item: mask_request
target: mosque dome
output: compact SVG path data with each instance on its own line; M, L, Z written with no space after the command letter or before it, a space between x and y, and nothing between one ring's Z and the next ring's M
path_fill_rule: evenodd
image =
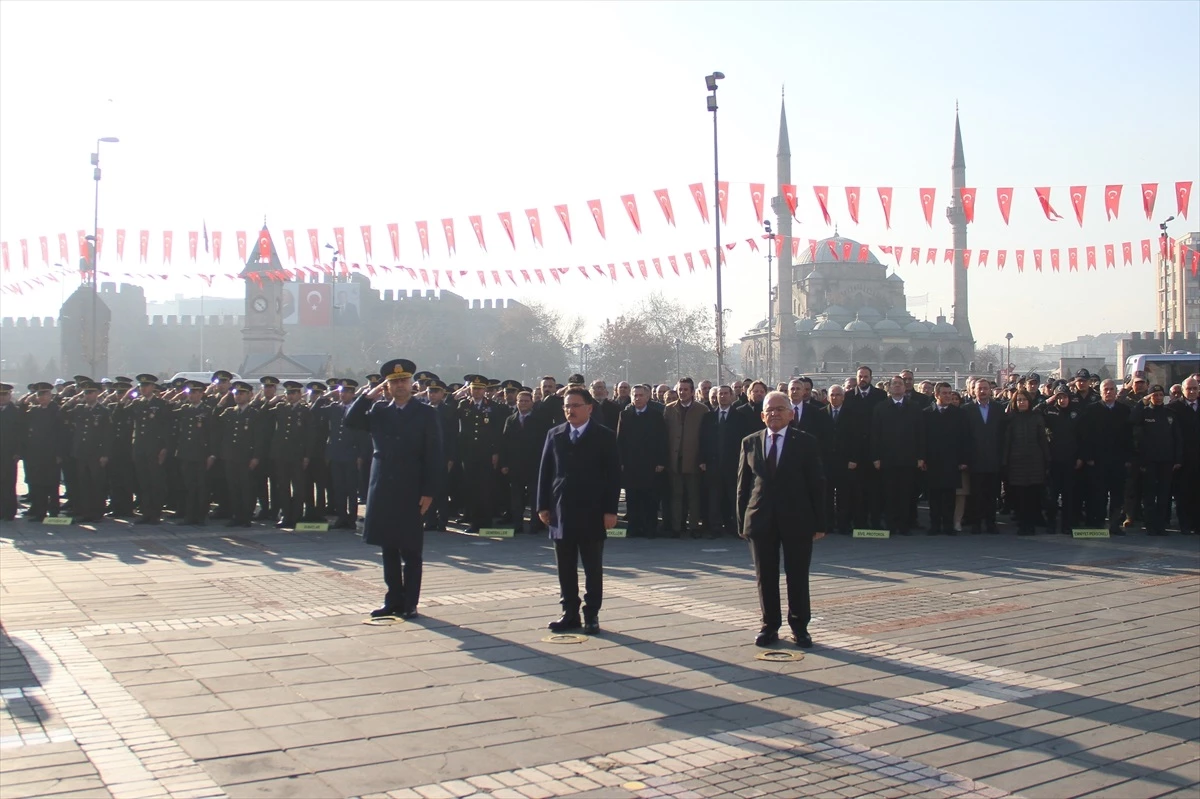
M890 281L896 281L903 282L903 280L897 273L893 272L888 275L886 279Z
M797 263L801 265L812 264L839 264L843 263L856 264L880 264L875 255L868 251L866 260L859 259L861 244L853 240L836 235L833 237L819 240L815 246L816 256L814 260L811 246L800 246L799 258ZM847 259L843 257L846 243L850 245L850 257Z
M844 324L850 320L852 316L850 311L842 306L838 305L831 305L824 309L823 316Z
M842 331L842 325L830 319L824 319L817 323L813 329L814 332L823 332L828 333Z
M848 324L844 327L844 332L863 332L868 333L872 332L872 328L871 324L856 317L856 319Z
M927 322L916 320L907 324L904 328L906 332L917 334L926 334L932 332L933 326Z
M799 332L808 332L813 330L817 324L812 318L803 318L797 319L795 323L795 329Z
M958 335L958 330L954 325L946 321L943 316L936 325L933 332L946 335Z
M863 306L857 309L856 313L859 319L872 324L882 319L883 315L881 311L873 306Z
M875 324L874 329L877 332L883 333L902 332L902 329L899 324L888 318L886 318Z

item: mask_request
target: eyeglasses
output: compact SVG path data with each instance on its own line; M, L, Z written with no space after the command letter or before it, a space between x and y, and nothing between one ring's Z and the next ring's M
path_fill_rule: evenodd
M564 404L564 408L577 408L582 407L587 405L587 403L568 403Z
M764 409L764 413L770 414L775 413L786 413L790 412L791 408L781 407L772 407L770 408Z

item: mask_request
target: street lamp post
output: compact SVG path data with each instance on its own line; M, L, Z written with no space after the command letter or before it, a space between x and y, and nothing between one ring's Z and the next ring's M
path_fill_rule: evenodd
M625 368L625 381L627 384L630 380L630 371L631 359L626 357L623 361Z
M102 137L97 139L95 152L91 153L91 163L94 168L95 197L94 202L94 219L93 234L91 238L91 286L92 298L91 321L91 346L89 352L90 371L95 375L98 358L98 333L97 326L98 286L98 250L99 246L98 231L98 209L101 172L99 157L101 143L118 143L119 139L115 137Z
M1011 341L1014 335L1010 332L1005 335L1007 342L1007 352L1006 361L1007 365L1006 372L1008 378L1011 379L1013 366L1011 358Z
M1162 297L1159 314L1162 331L1162 350L1164 354L1170 351L1168 343L1169 320L1171 308L1170 297L1170 287L1172 263L1167 225L1176 218L1172 215L1159 224L1161 241L1160 252L1162 256L1158 273L1159 291Z
M707 98L707 108L713 115L714 161L714 197L715 211L714 215L716 252L716 325L717 383L723 382L724 319L722 305L722 259L720 234L721 216L718 147L717 104L716 97L717 81L726 78L722 72L715 72L706 76L706 87L710 93Z
M676 375L677 379L682 377L680 352L681 346L681 339L677 337L674 340L676 359Z

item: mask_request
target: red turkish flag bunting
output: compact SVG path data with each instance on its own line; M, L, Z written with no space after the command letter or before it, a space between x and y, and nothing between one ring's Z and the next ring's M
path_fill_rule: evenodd
M962 249L962 256L964 269L969 269L972 256L972 249Z
M997 197L998 203L1002 217L1006 225L1009 225L1013 191L1013 187L997 188Z
M293 230L284 230L285 246L288 258L291 263L295 264L297 259L296 260L295 238ZM368 258L370 254L370 251L368 247Z
M587 203L589 210L595 221L598 231L603 239L606 239L603 213L600 200L589 200Z
M928 248L926 256L926 265L932 264L936 264L936 256L937 252L936 248Z
M869 245L865 244L861 244L859 247L858 256L858 260L861 262L867 262L869 259Z
M532 283L530 276L529 271L521 268L520 272L526 284Z
M752 238L748 238L746 241L752 251L757 252L759 251L759 247L756 241Z
M727 222L727 215L729 195L729 185L727 181L719 181L717 186L718 196L718 204L720 216L722 222Z
M1122 243L1122 250L1123 266L1130 266L1132 263L1132 243L1127 241Z
M360 228L364 246L365 255L368 260L373 260L372 232L370 225L361 225ZM289 257L292 255L289 250ZM290 243L290 238L287 239Z
M689 252L684 254L685 261L687 265L689 273L694 273L695 269L693 257L691 252Z
M0 242L0 260L2 260L2 267L5 272L10 271L10 265L8 243L6 242ZM16 293L20 293L19 288L18 288Z
M173 234L172 230L163 232L163 261L167 263L171 262Z
M387 223L388 234L394 261L399 261L399 227L398 223Z
M271 259L271 242L269 234L264 228L259 234L258 245L258 253L261 261L269 263Z
M945 249L944 254L943 263L953 263L955 254L955 249Z
M783 184L780 188L786 204L793 218L796 217L798 202L795 185Z
M50 266L48 240L46 236L41 236L39 239L40 249L43 261L45 266ZM124 231L119 231L118 242L118 253L120 255L122 238L120 235Z
M859 211L860 187L845 187L846 198L850 217L855 224L859 224Z
M932 188L921 188L920 193L921 203L928 226L931 228L936 194L936 189Z
M342 258L343 262L345 262L347 258L347 249L345 246L345 241L344 228L340 227L333 228L335 240L335 245Z
M1071 202L1079 225L1081 228L1083 224L1084 204L1085 206L1087 188L1086 186L1072 186L1070 190L1071 192Z
M1050 259L1052 268L1055 273L1060 271L1060 250L1056 248L1050 250Z
M1149 239L1143 239L1141 242L1141 255L1144 263L1149 263L1152 261L1151 248L1151 244Z
M880 187L877 189L885 217L885 222L886 228L890 230L890 216L892 204L892 187Z
M680 272L676 257L673 255L668 256L668 261L673 271L676 276L680 276Z
M238 231L236 235L239 258L239 262L243 264L247 262L247 234L243 231Z
M1123 186L1119 184L1110 184L1105 186L1105 205L1106 217L1108 221L1118 218L1120 201Z
M965 218L966 222L969 224L973 223L974 219L976 188L961 188L960 195Z
M667 189L654 190L655 196L662 210L666 219L671 226L676 226L672 206Z
M663 278L663 274L662 269L661 262L659 258L652 258L652 264L659 278Z
M643 279L648 279L648 274L645 260L638 260L638 265L639 271Z
M430 254L430 246L428 230L428 223L425 221L416 221L416 226L417 230L423 257L428 257Z
M124 229L117 229L117 239L116 250L118 258L123 261L124 245L125 244L126 232ZM43 256L48 266L49 263L48 256L48 249L45 245L45 239L43 236Z
M474 231L477 238L477 241L482 250L486 252L486 247L482 225L482 220L481 215L473 215L469 217L469 221Z
M709 254L708 254L707 250L701 250L700 253L701 259L706 269L711 269L712 266Z
M448 251L448 255L455 255L457 251L456 248L456 241L454 229L454 223L452 218L445 218L440 221L445 234Z
M761 226L763 222L765 185L758 183L751 183L750 186L751 197L756 216L757 222Z
M1024 250L1016 250L1015 255L1018 271L1019 273L1023 272L1024 267L1025 255Z
M989 250L983 249L979 251L978 263L980 267L986 266L989 253Z
M60 259L64 262L64 266L69 259L68 240L66 233L60 233L58 236L60 255ZM144 232L144 234L148 239L148 234ZM145 260L145 253L143 253L143 260Z
M318 229L307 229L307 234L310 247L313 265L320 265L320 252L318 234ZM239 241L241 237L239 234Z
M89 244L86 238L87 234L84 230L78 230L77 235L80 258L90 263L90 257Z
M1181 181L1176 183L1175 186L1177 201L1177 214L1185 219L1187 218L1187 211L1190 201L1190 195L1193 183L1192 181Z
M1068 248L1068 257L1069 271L1078 271L1078 257L1077 248Z
M197 255L199 240L199 233L196 231L190 231L188 235L189 237L189 254L190 258L194 263L197 259Z
M587 270L587 267L583 266L577 266L578 270L581 272L585 279L590 280L590 275Z
M219 264L221 260L222 234L220 231L214 231L212 234L212 247L213 259Z
M621 197L622 202L637 233L641 234L640 216L637 209L636 200L633 194L628 194Z
M511 214L510 212L499 212L498 216L502 226L509 238L514 250L515 250L515 236Z
M564 203L560 205L555 205L555 209L556 213L563 225L567 235L569 243L573 244L568 208Z
M997 252L997 269L1002 271L1006 264L1007 256L1007 250L1002 249Z
M103 251L104 233L104 229L97 228L95 232L95 239L96 255L98 259L101 256Z
M542 232L540 224L540 216L538 210L536 209L526 209L525 214L530 226L532 237L539 246L544 247Z
M814 186L813 189L826 225L828 226L832 224L831 217L828 210L828 186Z
M707 207L705 189L702 183L689 184L689 188L698 208L702 220L706 223L710 222Z
M1041 248L1033 250L1035 269L1036 271L1041 272L1043 263L1042 252Z
M1035 190L1039 203L1047 219L1053 222L1063 217L1055 211L1050 202L1051 187L1036 187Z
M912 247L910 250L910 264L919 264L920 256L920 248Z
M27 239L21 239L20 244L22 255L22 259L23 269L28 270L29 266L28 245Z
M1157 183L1142 183L1141 187L1144 209L1147 221L1151 220L1156 200L1158 185Z
M1090 270L1096 270L1097 266L1096 261L1096 250L1095 246L1088 246L1086 249L1086 256L1087 268Z
M501 285L502 283L498 270L492 270L491 274L493 278L493 283L496 285ZM563 270L565 274L566 270Z
M1200 272L1200 251L1192 250L1190 258L1190 263L1191 273L1193 277L1197 276L1198 272Z

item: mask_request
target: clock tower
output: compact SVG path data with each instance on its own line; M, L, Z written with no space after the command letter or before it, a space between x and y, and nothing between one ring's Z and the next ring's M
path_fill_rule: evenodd
M244 347L244 357L241 373L245 376L247 365L260 364L281 353L285 334L283 322L283 281L279 279L283 267L265 223L255 241L241 276L245 282L245 325L242 332Z

